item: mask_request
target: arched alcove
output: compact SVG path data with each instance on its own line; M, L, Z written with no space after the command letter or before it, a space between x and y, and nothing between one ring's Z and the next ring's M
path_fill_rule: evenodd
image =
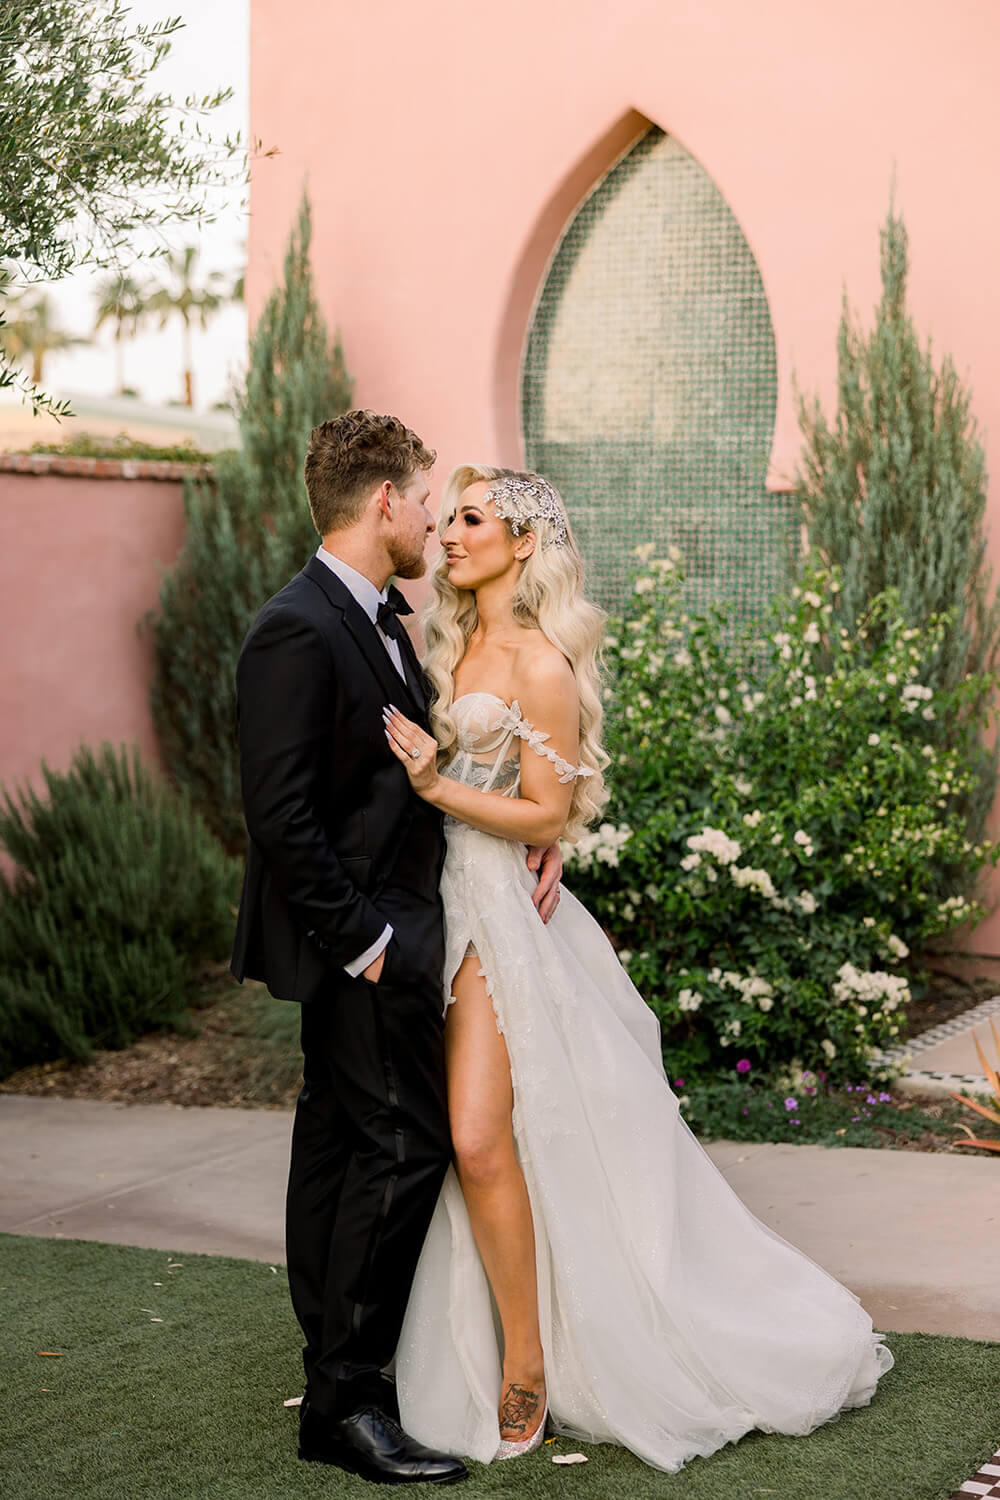
M551 478L564 494L588 564L594 593L607 608L620 605L634 548L645 542L680 546L687 572L689 608L730 601L742 616L757 614L778 585L792 520L789 499L764 488L777 399L775 343L762 279L740 226L708 173L678 141L654 126L612 167L578 208L552 256L531 320L521 372L521 405L526 462Z

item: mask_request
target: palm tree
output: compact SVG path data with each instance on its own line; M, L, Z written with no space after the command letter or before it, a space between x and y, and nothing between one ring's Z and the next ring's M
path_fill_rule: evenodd
M168 281L154 288L147 304L149 313L159 313L161 330L175 313L181 318L183 327L183 350L185 393L185 405L193 406L193 389L191 341L191 325L196 318L202 330L206 328L210 319L229 300L224 289L225 279L221 272L209 272L201 287L194 284L198 250L190 246L181 251L172 251L165 257L170 275Z
M29 300L27 293L9 304L13 315L6 320L0 332L0 339L9 358L20 361L29 356L32 364L32 381L37 386L42 382L45 355L73 347L90 344L91 339L71 334L59 326L55 304L50 296L42 293Z
M128 273L113 273L101 279L97 285L97 305L94 328L97 333L106 322L113 322L118 393L123 396L126 392L124 369L124 340L135 336L139 326L149 312L147 293Z

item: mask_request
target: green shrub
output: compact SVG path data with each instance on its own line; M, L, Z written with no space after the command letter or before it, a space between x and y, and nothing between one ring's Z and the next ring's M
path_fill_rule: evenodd
M114 436L81 432L61 443L37 442L23 452L64 457L105 458L120 460L154 460L196 465L212 464L218 455L204 450L191 441L165 446L142 441L123 431Z
M685 1121L701 1139L716 1140L769 1141L829 1146L904 1147L908 1142L933 1143L944 1150L954 1137L959 1106L944 1095L940 1101L918 1103L878 1084L845 1082L840 1086L831 1085L822 1071L786 1077L781 1083L754 1080L746 1058L740 1058L730 1078L689 1086L686 1079L675 1080Z
M226 847L237 853L245 847L235 724L235 670L243 638L259 608L304 565L319 543L312 523L303 482L304 458L312 427L350 407L351 389L339 342L331 343L314 293L309 253L311 231L308 204L304 199L286 257L283 284L272 294L257 323L251 342L246 390L238 399L241 450L217 458L214 483L188 481L185 486L186 531L183 552L162 583L159 615L153 623L156 665L151 698L154 721L167 769L189 791L199 811Z
M185 797L151 775L140 762L137 748L102 746L97 754L82 746L64 775L42 766L47 796L28 789L6 794L0 816L0 846L16 864L11 877L0 873L0 1077L23 1065L61 1056L86 1061L93 1047L120 1048L148 1029L178 1020L189 1002L191 980L199 964L224 957L230 944L239 876L237 863L221 851Z
M923 631L902 622L892 592L877 598L852 637L830 626L839 581L817 570L776 607L766 637L731 646L732 629L720 611L692 621L680 609L681 572L675 558L652 562L636 576L628 612L609 632L608 744L612 798L602 829L585 836L567 862L567 881L610 931L633 979L661 1020L669 1067L689 1078L706 1077L732 1060L734 1045L763 1072L794 1064L823 1069L835 1079L868 1076L875 1049L896 1043L911 989L903 962L911 949L982 913L974 901L950 893L972 885L981 868L1000 857L1000 846L970 843L959 806L982 756L983 715L961 714L970 700L984 703L981 681L935 691L924 685L948 621L934 618ZM956 722L955 741L947 750L936 744L935 725L943 715ZM877 630L879 644L859 649Z

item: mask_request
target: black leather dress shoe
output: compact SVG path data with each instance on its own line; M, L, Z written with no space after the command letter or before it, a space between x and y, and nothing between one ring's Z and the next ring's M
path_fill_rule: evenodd
M306 1410L300 1422L298 1457L306 1461L330 1464L374 1482L386 1484L429 1483L454 1483L468 1477L468 1470L459 1460L427 1448L405 1433L396 1421L378 1407L367 1406L341 1419L325 1418L310 1409Z

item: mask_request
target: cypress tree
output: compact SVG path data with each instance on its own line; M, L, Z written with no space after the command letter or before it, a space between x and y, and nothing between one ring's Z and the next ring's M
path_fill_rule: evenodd
M1000 600L993 586L983 525L987 494L985 459L968 392L947 355L936 362L930 339L923 348L907 306L908 240L904 224L892 204L880 235L882 291L871 333L864 334L844 298L838 337L838 404L833 422L828 422L817 400L799 399L799 421L806 442L796 492L810 545L826 564L838 568L842 587L834 599L833 630L845 627L852 637L873 598L887 588L897 589L904 619L923 626L933 614L950 615L951 622L926 682L932 688L952 688L969 675L994 672L1000 647ZM983 722L988 688L967 703L964 723L939 726L945 742L961 734L976 764L976 790L968 805L971 830L978 832L995 794L997 762L968 731L973 720Z
M200 813L229 850L241 851L246 837L241 807L234 713L234 676L241 643L257 610L301 568L317 544L301 476L311 428L351 406L351 388L339 340L332 344L315 296L309 256L311 224L308 200L304 196L285 258L283 283L272 294L251 337L247 383L237 399L241 448L218 459L213 483L190 481L185 486L186 536L181 555L160 586L160 613L153 622L156 666L152 694L153 716L167 769L189 791Z

